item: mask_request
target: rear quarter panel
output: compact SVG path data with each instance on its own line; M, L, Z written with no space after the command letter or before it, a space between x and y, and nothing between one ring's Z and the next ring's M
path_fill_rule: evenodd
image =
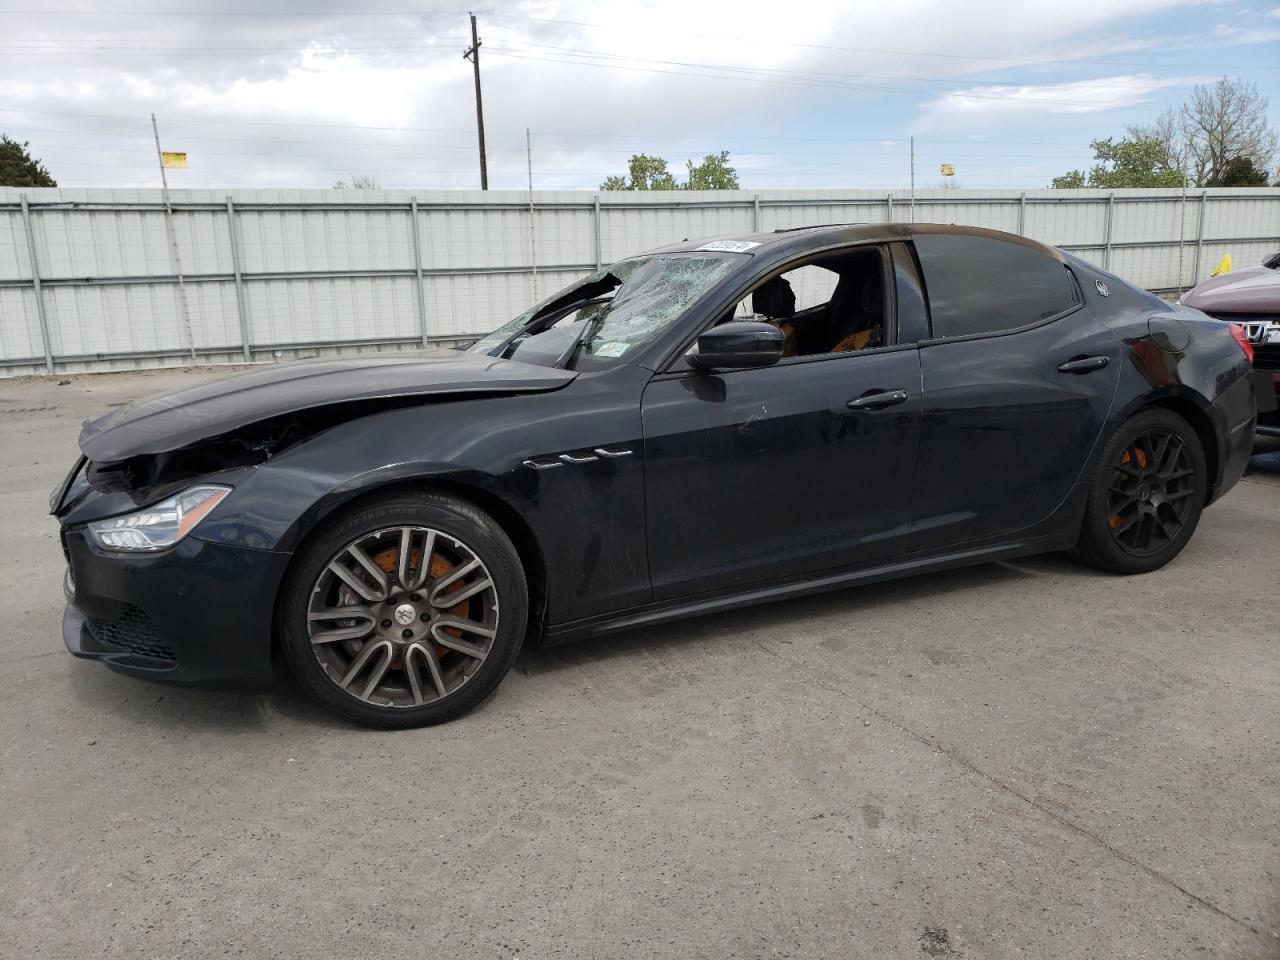
M1218 498L1238 480L1249 458L1256 410L1250 366L1226 324L1189 307L1169 303L1073 256L1069 261L1081 282L1086 302L1097 318L1112 328L1123 343L1122 367L1111 419L1112 426L1118 425L1143 406L1162 404L1180 408L1196 426L1209 459L1210 477L1209 503ZM1098 281L1108 290L1105 297L1097 287Z

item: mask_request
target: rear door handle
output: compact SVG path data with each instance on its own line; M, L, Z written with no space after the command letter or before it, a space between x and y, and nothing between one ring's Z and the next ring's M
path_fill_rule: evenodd
M909 393L904 389L868 393L860 397L848 401L847 406L849 410L876 410L906 402L909 398Z
M1110 361L1107 356L1096 356L1071 360L1058 365L1057 370L1062 373L1082 374L1102 369L1108 365Z

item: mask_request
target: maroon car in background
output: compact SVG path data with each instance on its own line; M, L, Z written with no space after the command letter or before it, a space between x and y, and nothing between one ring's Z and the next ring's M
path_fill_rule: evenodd
M1280 438L1280 406L1277 396L1280 391L1280 252L1258 265L1212 277L1200 284L1182 298L1181 302L1216 318L1241 325L1251 348L1258 410L1256 435Z

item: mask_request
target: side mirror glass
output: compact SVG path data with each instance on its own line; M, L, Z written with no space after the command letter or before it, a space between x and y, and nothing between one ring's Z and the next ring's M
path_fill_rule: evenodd
M761 367L773 364L782 358L784 349L784 334L779 328L767 323L756 321L731 321L712 328L698 336L696 351L687 357L691 365L705 370Z

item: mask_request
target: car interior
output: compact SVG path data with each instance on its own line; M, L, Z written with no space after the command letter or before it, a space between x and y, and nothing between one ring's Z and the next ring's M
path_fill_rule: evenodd
M879 250L864 249L851 252L843 252L808 261L761 283L719 322L757 319L776 326L784 332L784 358L856 351L885 345L886 329L883 262Z

